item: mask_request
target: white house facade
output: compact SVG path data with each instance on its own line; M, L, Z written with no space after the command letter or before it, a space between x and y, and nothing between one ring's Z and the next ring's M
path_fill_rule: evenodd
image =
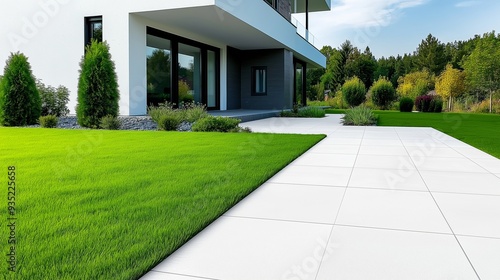
M297 29L291 22L291 14L329 10L331 6L330 0L145 0L40 0L27 3L17 1L5 1L0 12L0 61L5 61L12 52L21 52L28 56L34 75L46 84L54 86L63 85L71 90L69 109L73 112L77 101L77 87L80 61L85 52L85 47L92 38L108 42L116 68L120 93L120 115L146 115L148 105L166 101L178 104L192 100L206 104L210 110L255 109L286 109L305 99L305 73L307 68L325 67L326 59L309 41L297 33Z

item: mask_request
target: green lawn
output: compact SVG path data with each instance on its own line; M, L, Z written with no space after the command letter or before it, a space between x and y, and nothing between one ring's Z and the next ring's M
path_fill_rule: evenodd
M379 126L427 127L432 127L451 136L467 143L500 159L500 115L488 114L440 113L442 114L431 113L402 113L395 111L374 111L379 116L378 123ZM346 110L326 110L330 114L342 114Z
M3 218L7 208L7 166L16 166L16 208L17 226L16 230L18 266L17 279L134 279L141 276L277 172L324 137L320 135L237 134L67 130L0 128L0 161L3 204ZM2 219L2 254L8 253L6 219ZM3 257L1 273L6 277L7 263Z

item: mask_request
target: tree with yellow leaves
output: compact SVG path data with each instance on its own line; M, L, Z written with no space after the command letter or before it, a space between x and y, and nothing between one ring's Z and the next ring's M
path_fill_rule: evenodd
M406 76L399 77L398 82L399 85L397 89L398 94L402 97L409 97L415 100L419 96L424 95L434 88L435 78L433 74L428 71L429 70L424 69L424 70L411 73L404 75Z
M444 99L448 99L448 110L452 111L453 107L453 103L454 99L462 94L466 91L466 76L464 72L460 70L453 68L451 64L448 64L445 69L436 80L435 89L438 95Z

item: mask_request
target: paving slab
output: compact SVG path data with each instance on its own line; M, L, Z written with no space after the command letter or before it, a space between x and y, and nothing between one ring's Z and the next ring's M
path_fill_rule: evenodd
M500 164L500 160L448 135L430 128L380 127L345 127L340 124L340 115L329 115L322 119L274 118L242 123L256 132L315 134L326 134L326 138L277 174L144 276L145 280L182 280L215 279L219 280L316 279L500 279Z

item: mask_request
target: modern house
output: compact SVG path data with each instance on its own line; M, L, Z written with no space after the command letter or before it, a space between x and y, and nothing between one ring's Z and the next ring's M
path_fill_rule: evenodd
M112 0L41 0L29 4L13 1L3 2L0 14L0 61L5 61L11 52L20 51L28 56L35 76L51 86L64 85L71 90L70 108L73 113L76 104L79 63L87 45L93 39L107 41L116 67L120 92L120 115L145 115L149 104L155 104L166 100L175 103L192 100L203 103L212 110L255 109L285 109L305 100L305 73L308 68L325 67L326 59L309 40L309 33L299 34L292 20L292 13L306 13L308 19L310 12L330 10L332 0L148 0L134 1Z

